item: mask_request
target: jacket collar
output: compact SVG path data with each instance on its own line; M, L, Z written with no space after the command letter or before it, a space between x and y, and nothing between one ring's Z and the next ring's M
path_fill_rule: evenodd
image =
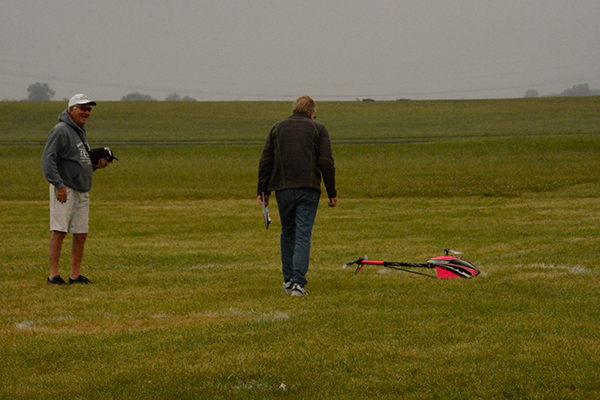
M296 113L294 114L287 119L304 119L311 120L311 118L307 115L303 113Z
M74 129L77 134L81 140L85 147L89 153L90 149L86 136L85 126L81 128L74 122L68 113L68 110L64 110L59 116L59 120Z

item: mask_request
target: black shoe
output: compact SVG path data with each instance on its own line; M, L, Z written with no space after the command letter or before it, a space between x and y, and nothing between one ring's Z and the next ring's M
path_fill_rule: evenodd
M48 285L55 286L59 286L66 285L66 282L59 276L57 276L53 278L48 278L47 283Z
M88 279L81 275L80 275L75 279L73 279L69 278L69 285L74 284L86 284L91 283Z

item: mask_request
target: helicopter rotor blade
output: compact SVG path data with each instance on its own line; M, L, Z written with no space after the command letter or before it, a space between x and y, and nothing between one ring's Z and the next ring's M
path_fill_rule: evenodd
M446 248L448 249L444 249L444 250L446 253L447 256L449 252L450 253L451 253L455 255L460 255L464 253L450 249Z

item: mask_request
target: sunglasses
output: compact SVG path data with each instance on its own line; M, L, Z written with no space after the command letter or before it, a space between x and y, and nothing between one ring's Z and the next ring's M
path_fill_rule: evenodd
M81 106L75 106L75 108L79 108L81 111L86 112L91 112L92 108L91 106L83 105Z

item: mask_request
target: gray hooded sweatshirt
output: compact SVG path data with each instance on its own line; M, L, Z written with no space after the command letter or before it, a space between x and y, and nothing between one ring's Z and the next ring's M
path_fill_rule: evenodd
M81 192L90 192L92 183L92 177L94 169L89 156L89 146L86 139L85 127L79 128L65 110L59 116L59 122L49 133L47 142L42 156L41 165L43 173L45 178L58 189L60 189L66 186Z

